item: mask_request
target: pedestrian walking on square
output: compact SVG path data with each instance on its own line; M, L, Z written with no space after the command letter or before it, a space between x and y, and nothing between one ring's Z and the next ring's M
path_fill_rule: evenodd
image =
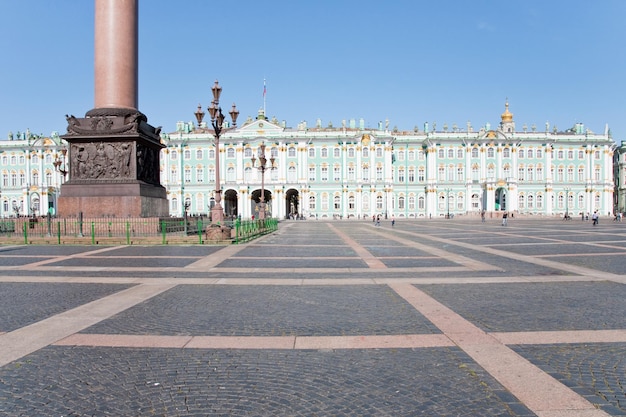
M597 211L594 211L593 215L592 213L592 222L593 226L595 226L597 225L599 220L598 217L599 217Z
M502 218L502 226L506 226L507 225L508 213L506 212L504 212Z
M481 220L484 224L485 220L485 211L483 211L485 210L481 211Z
M395 219L396 218L392 217L391 224L392 227L394 227L395 223Z

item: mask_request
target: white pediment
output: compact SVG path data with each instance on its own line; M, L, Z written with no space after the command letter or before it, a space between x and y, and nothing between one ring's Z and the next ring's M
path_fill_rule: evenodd
M253 133L257 135L261 135L276 134L281 133L284 131L283 127L277 124L272 123L267 120L259 119L261 120L255 120L250 123L243 126L238 129L240 133L247 134Z

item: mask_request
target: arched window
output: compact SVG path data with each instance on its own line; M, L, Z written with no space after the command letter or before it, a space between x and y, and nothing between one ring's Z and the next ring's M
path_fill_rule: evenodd
M244 158L252 158L253 154L253 151L251 147L245 147L244 150Z
M506 147L503 150L503 157L505 158L509 158L510 156L510 148Z
M341 198L339 195L335 195L334 198L334 209L337 210L341 210Z
M294 146L290 146L288 149L288 157L296 157L296 148Z
M399 196L398 201L398 209L400 210L404 210L405 208L405 197L403 196Z
M196 159L198 160L202 160L203 158L203 151L201 149L197 149L199 150L196 150Z
M480 208L479 194L472 194L471 199L471 201L472 209L477 210Z
M335 147L333 151L334 153L334 158L340 158L341 156L341 149L339 147Z
M235 168L233 167L228 167L227 170L226 180L229 182L234 182L235 180Z
M425 208L425 197L420 195L418 199L418 209L420 210L424 210ZM409 210L415 210L415 197L410 195L409 200Z
M310 147L308 150L308 157L311 158L315 158L315 149L314 147Z
M472 148L471 153L471 157L474 158L478 158L479 156L479 149L477 148Z
M487 153L487 157L490 158L494 158L495 156L495 151L493 147L489 147Z
M310 195L309 198L309 208L312 212L313 211L316 209L316 200L315 195Z
M363 147L362 152L362 157L365 158L369 158L369 149L367 147Z
M288 182L296 182L296 167L294 166L290 166L288 169L288 179L287 177Z
M228 147L227 150L227 158L234 158L235 156L235 149L232 147Z

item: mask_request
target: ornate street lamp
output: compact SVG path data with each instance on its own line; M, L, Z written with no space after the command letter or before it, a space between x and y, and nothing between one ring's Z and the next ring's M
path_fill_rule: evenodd
M64 181L67 174L66 165L66 159L67 149L64 148L60 150L62 156L60 160L57 153L55 156L55 160L53 161L53 165L55 168L55 170L63 175L63 179Z
M270 158L270 164L271 165L267 166L267 160L265 156L265 144L261 143L259 147L258 154L258 160L259 162L257 168L261 173L261 193L260 200L259 219L265 219L266 215L265 208L264 181L264 175L266 170L272 170L277 168L275 165L275 158L273 157ZM256 167L255 166L257 159L253 155L252 160L252 167Z
M219 140L224 128L223 124L225 118L219 105L219 100L222 90L222 88L216 79L212 89L213 100L208 108L209 114L211 118L211 124L213 128L215 140L215 203L211 209L212 225L223 225L224 213L221 203L220 169L219 164L220 157L219 152ZM234 103L229 113L232 120L232 127L236 128L236 121L239 113ZM201 109L200 105L195 113L194 113L198 122L198 127L200 127L205 113Z

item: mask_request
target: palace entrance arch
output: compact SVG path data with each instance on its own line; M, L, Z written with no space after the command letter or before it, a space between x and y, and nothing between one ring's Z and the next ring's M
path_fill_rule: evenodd
M223 200L224 214L227 219L233 219L237 217L239 213L238 210L238 199L237 192L232 189L224 191Z
M498 211L506 211L508 210L507 205L507 192L506 188L502 187L496 189L495 194L495 210Z
M259 218L260 201L261 193L261 189L256 189L251 194L251 213L255 218ZM265 214L266 218L272 217L272 194L269 190L265 189L264 191L265 209Z
M285 212L287 218L296 218L301 215L299 207L299 192L295 189L290 189L285 192L285 205L286 203Z

